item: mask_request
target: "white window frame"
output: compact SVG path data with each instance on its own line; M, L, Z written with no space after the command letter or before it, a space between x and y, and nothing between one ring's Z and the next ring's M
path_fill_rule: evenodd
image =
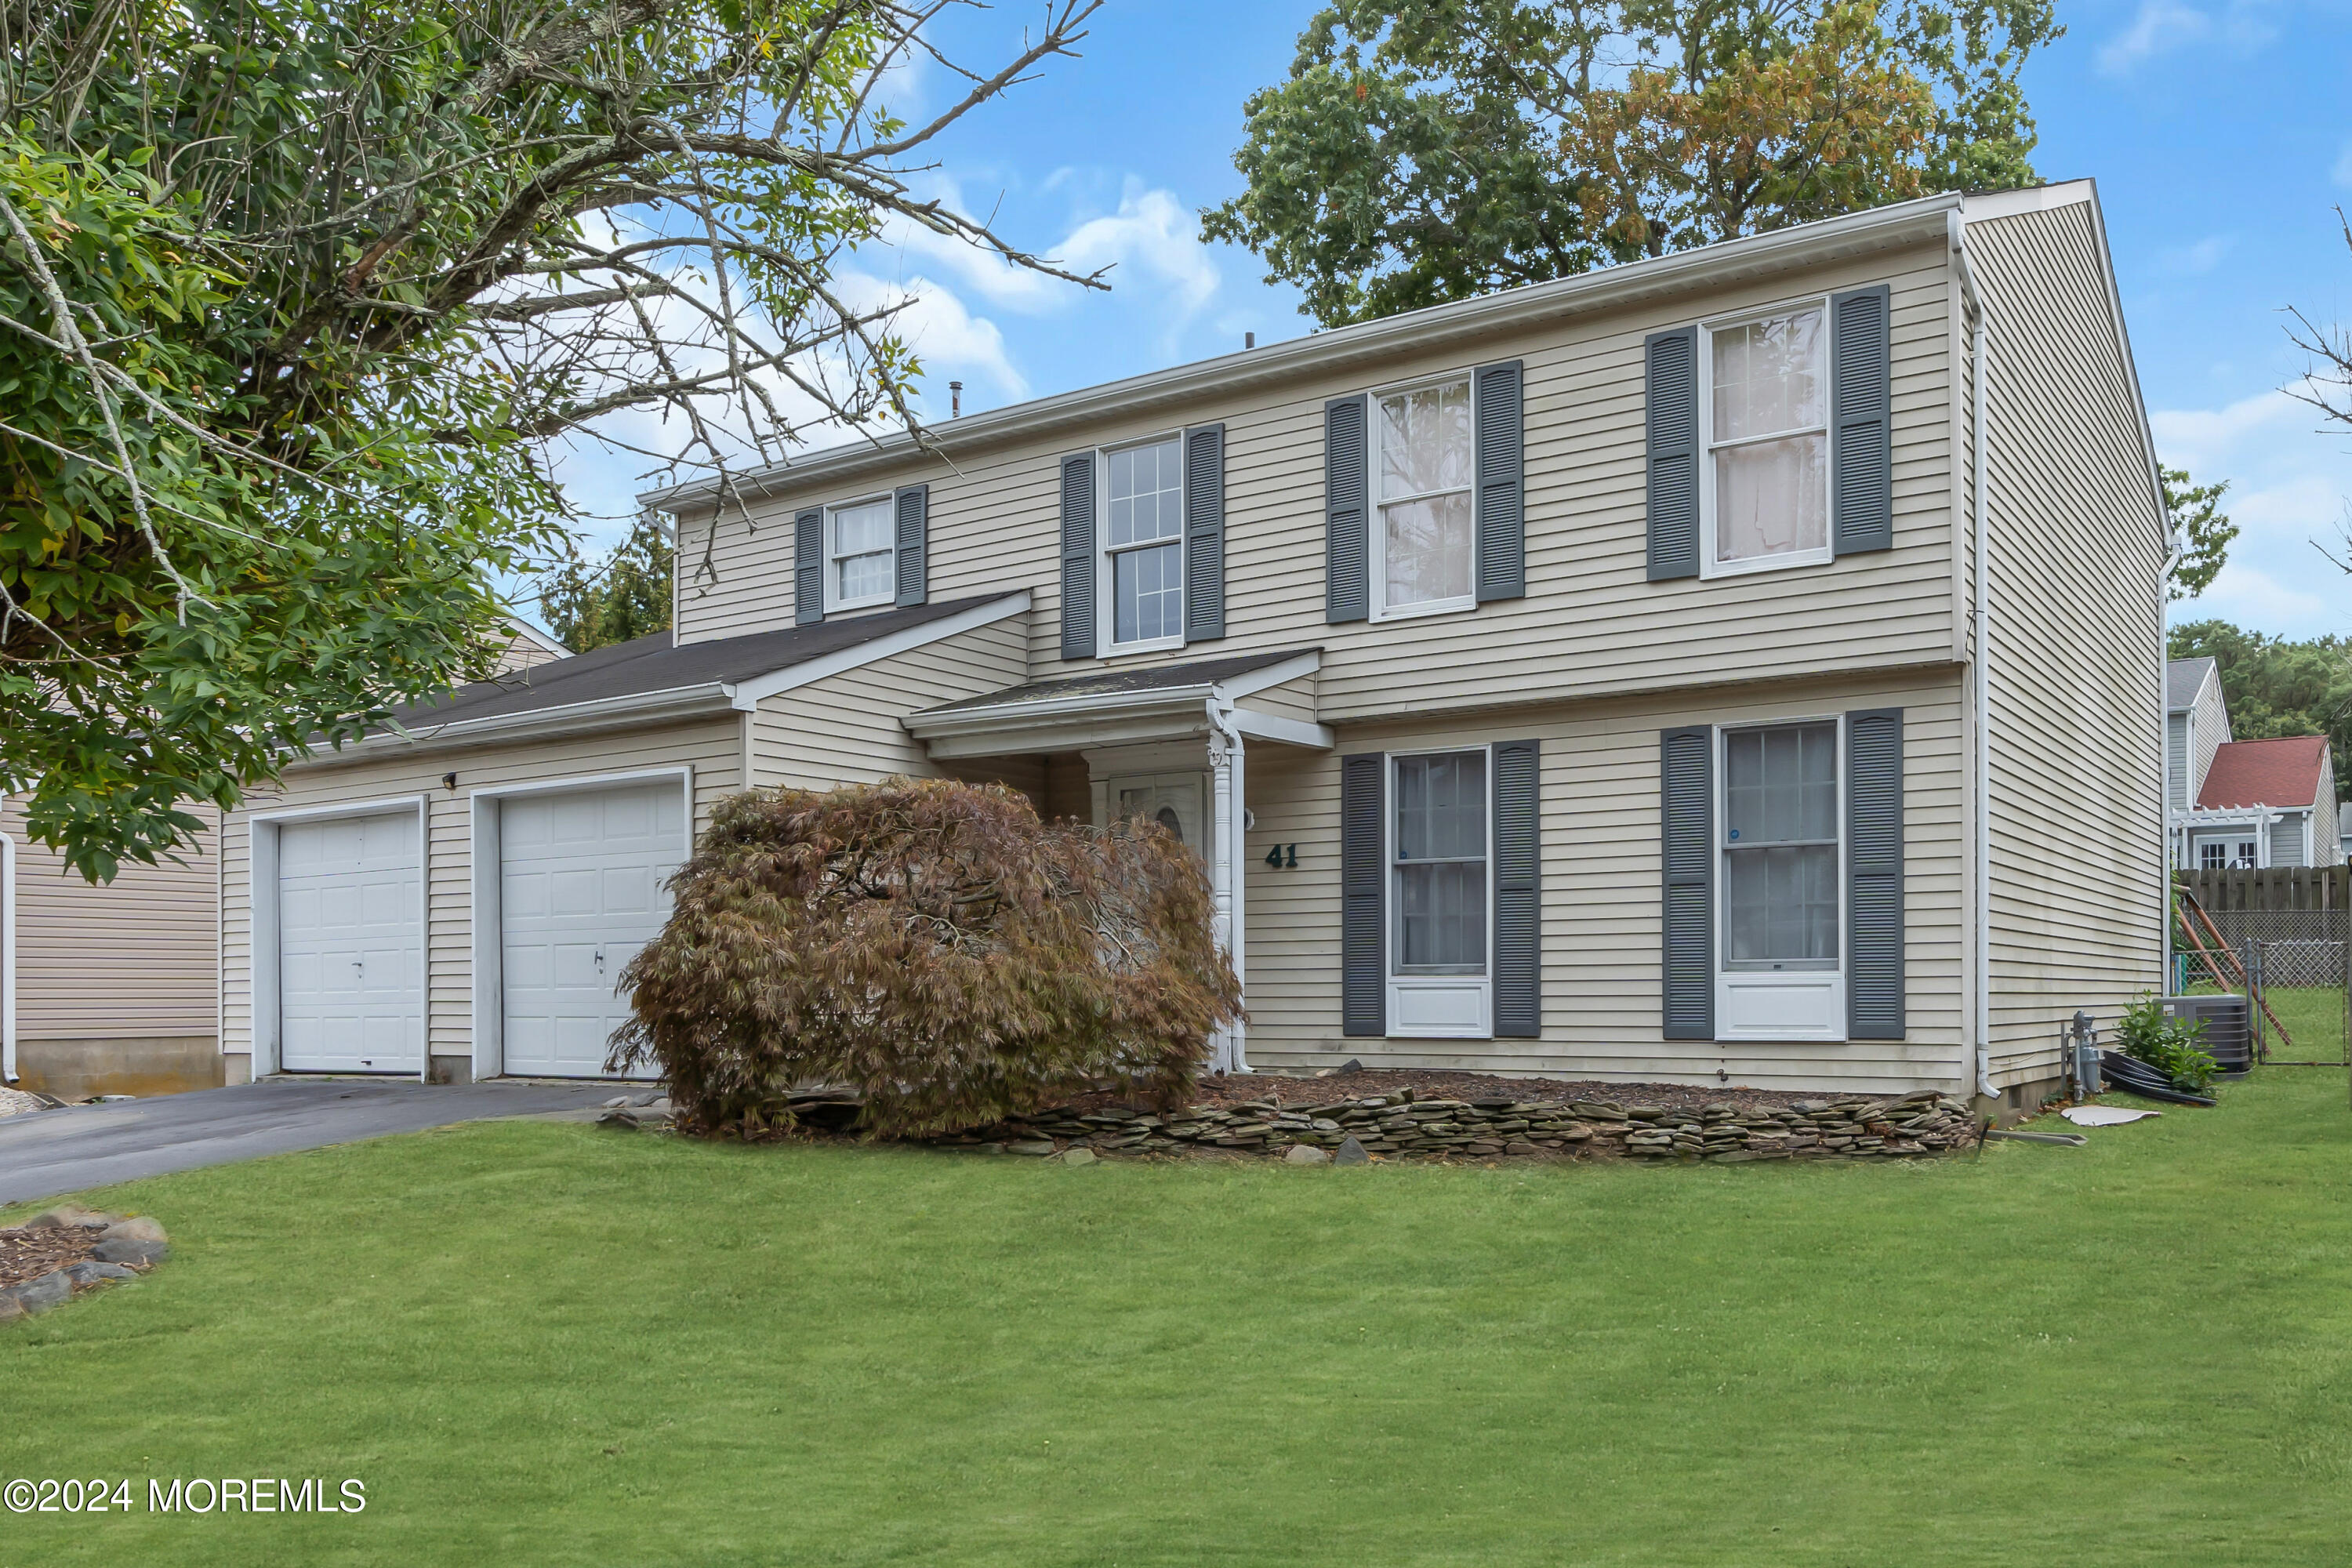
M1183 433L1180 428L1096 448L1096 579L1097 657L1103 658L1181 648L1187 645L1183 628L1189 619L1189 584L1185 510ZM1110 543L1109 462L1114 453L1173 443L1177 448L1179 480L1179 531L1173 538L1115 546ZM1175 546L1179 574L1179 631L1172 635L1122 643L1116 641L1116 556L1143 549L1162 548L1171 543Z
M1494 757L1492 745L1435 747L1386 755L1382 784L1383 973L1388 1038L1493 1038L1493 1003L1495 832L1493 800ZM1397 871L1396 834L1399 802L1398 765L1402 761L1474 753L1484 755L1486 766L1486 952L1482 973L1478 976L1402 974L1398 972L1402 901ZM1401 1026L1402 1004L1408 995L1430 995L1455 992L1465 1014L1475 1014L1458 1025L1427 1024L1410 1027Z
M1822 564L1834 559L1834 467L1827 461L1826 452L1833 421L1832 359L1830 340L1832 320L1827 294L1802 297L1703 321L1697 325L1701 575L1702 580ZM1821 363L1822 420L1819 426L1807 426L1743 437L1737 445L1747 446L1819 431L1824 440L1823 543L1816 549L1723 563L1716 557L1718 539L1713 411L1715 400L1713 340L1715 333L1811 308L1822 312Z
M1845 1040L1851 918L1848 893L1850 843L1848 815L1849 763L1847 730L1840 714L1795 715L1715 726L1710 831L1714 988L1717 1040ZM1725 956L1727 923L1724 913L1729 881L1727 868L1727 737L1736 732L1828 724L1834 739L1837 770L1836 816L1838 847L1836 879L1839 921L1835 967L1787 971L1731 970ZM1741 1024L1742 1010L1755 1017L1775 999L1771 993L1816 992L1809 1000L1819 1021L1810 1026L1781 1022Z
M1475 611L1479 568L1476 505L1477 415L1476 374L1466 368L1374 388L1366 395L1367 468L1365 495L1370 621L1374 623ZM1383 398L1456 383L1465 384L1469 395L1470 478L1465 489L1471 501L1469 594L1463 595L1392 607L1386 602L1385 526L1382 505L1454 493L1445 489L1383 500L1380 492L1381 423L1379 405Z
M890 513L887 553L891 563L887 586L881 592L852 599L840 596L840 563L849 557L841 552L836 523L840 513L880 504L889 506L895 498L887 492L830 505L824 508L823 526L823 589L824 607L825 614L895 605L897 595L897 542L895 508ZM860 551L856 555L887 552Z

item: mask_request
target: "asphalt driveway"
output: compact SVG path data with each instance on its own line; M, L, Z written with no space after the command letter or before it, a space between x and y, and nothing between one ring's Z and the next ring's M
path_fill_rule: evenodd
M61 1108L0 1119L0 1204L24 1202L138 1178L485 1118L593 1110L617 1093L655 1093L653 1085L604 1082L551 1083L500 1079L462 1087L347 1079L276 1080L138 1100Z

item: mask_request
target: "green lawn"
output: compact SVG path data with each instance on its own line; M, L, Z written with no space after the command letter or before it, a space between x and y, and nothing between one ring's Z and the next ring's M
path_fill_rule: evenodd
M0 1476L358 1476L371 1501L357 1517L0 1517L0 1562L129 1563L1206 1564L2334 1563L2352 1551L2352 1130L2342 1074L2271 1068L2209 1110L2096 1133L2085 1150L2007 1144L1938 1165L1453 1169L1104 1164L1080 1171L988 1156L713 1147L543 1122L486 1124L155 1180L98 1195L163 1217L184 1254L149 1280L0 1331Z

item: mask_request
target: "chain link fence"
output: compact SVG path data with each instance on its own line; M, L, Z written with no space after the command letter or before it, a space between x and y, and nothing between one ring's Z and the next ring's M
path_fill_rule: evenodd
M2257 1059L2280 1064L2344 1065L2352 1058L2352 910L2326 909L2222 910L2208 917L2229 950L2215 952L2210 933L2200 932L2208 951L2185 950L2179 952L2179 991L2242 993L2251 990L2260 1005L2252 1008Z

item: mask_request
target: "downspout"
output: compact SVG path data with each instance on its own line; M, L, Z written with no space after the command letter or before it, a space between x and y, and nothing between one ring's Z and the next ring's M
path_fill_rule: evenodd
M11 1084L17 1082L17 994L16 875L16 847L12 836L0 831L0 1079Z
M1246 820L1244 811L1244 749L1243 738L1231 722L1231 703L1213 693L1204 706L1211 736L1216 851L1212 863L1213 893L1228 959L1237 983L1244 984L1244 865L1241 846ZM1223 1071L1250 1073L1245 1050L1245 1025L1238 1020L1227 1029Z
M1971 1001L1977 1094L1987 1099L1998 1097L1990 1075L1990 584L1988 384L1991 363L1989 309L1978 287L1965 246L1965 224L1960 211L1948 213L1948 231L1966 306L1971 312L1971 456L1973 566L1971 680L1973 748L1972 884L1973 994Z

